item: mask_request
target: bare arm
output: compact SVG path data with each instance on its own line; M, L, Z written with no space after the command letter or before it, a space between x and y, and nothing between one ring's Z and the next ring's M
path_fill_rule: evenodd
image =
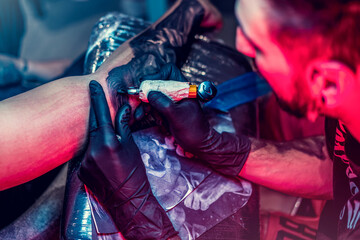
M83 148L86 138L89 104L88 82L92 79L101 80L94 76L88 76L66 78L44 85L33 90L16 96L0 102L0 157L0 189L3 190L30 180L37 177L58 166L71 158Z
M332 162L329 157L326 150L325 137L319 136L299 140L279 143L254 139L252 139L252 149L247 161L239 175L253 182L278 191L292 195L311 198L331 199L333 194L332 189Z
M69 160L82 150L86 141L89 105L89 94L88 85L91 80L97 80L103 86L113 120L117 108L116 93L119 89L140 83L139 73L148 74L152 71L156 71L164 63L177 61L176 53L183 47L199 25L212 26L218 22L218 17L206 0L184 0L178 2L158 21L147 30L124 44L116 50L95 74L84 76L67 78L55 81L30 91L6 100L0 103L0 191L33 179Z

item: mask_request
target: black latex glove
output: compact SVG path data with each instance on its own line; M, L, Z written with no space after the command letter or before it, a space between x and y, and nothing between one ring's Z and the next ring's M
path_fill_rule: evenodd
M107 102L101 85L95 81L91 81L90 85L91 103L89 129L90 133L88 149L79 169L78 176L95 195L107 210L113 219L116 225L126 239L167 239L177 234L165 212L159 204L153 195L146 174L145 167L141 159L139 150L133 139L131 132L128 126L131 110L130 105L126 104L121 107L117 113L115 120L115 130L113 127Z
M184 99L176 103L160 92L151 91L148 95L149 103L166 119L170 131L179 145L186 151L191 153L209 164L217 171L226 175L233 176L237 176L242 168L247 158L250 151L251 143L249 139L244 136L239 138L233 134L225 132L220 134L213 129L206 118L198 101L193 99ZM163 77L159 79L169 79L183 81L185 78L178 69L174 66L165 65L158 74L151 76L147 76L148 79L155 79L159 77Z
M180 69L177 68L175 64L171 63L167 63L161 67L158 73L150 75L144 76L144 79L147 80L172 80L184 82L188 82L188 81L183 75L180 70Z
M160 126L164 123L162 118L156 110L152 109L151 105L147 103L142 102L136 109L133 116L134 120L133 124L130 127L132 132L135 132L139 130L150 128L156 126Z
M147 103L142 102L136 109L133 116L135 121L131 127L131 131L136 131L156 126L162 126L163 122L161 117L157 111L155 110ZM187 82L187 80L180 71L175 65L171 63L167 63L161 68L159 72L155 74L142 77L142 80L174 80L178 81Z

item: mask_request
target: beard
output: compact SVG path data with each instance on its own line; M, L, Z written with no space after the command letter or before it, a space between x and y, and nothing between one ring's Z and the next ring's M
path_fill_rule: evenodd
M298 118L301 118L306 117L309 109L310 103L310 94L308 88L305 86L304 79L299 76L294 79L293 89L292 90L294 94L293 95L291 101L287 101L285 100L275 93L275 96L280 107L282 109L288 113Z
M275 94L276 99L281 109L290 114L298 118L302 118L306 116L307 111L307 107L305 106L299 105L297 101L295 101L295 99L291 102L290 103L282 99L277 95Z

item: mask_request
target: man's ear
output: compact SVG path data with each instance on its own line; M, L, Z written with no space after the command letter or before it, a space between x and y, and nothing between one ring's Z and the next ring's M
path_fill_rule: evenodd
M320 108L331 109L335 108L345 102L348 96L349 92L354 86L356 79L356 75L347 65L342 63L343 62L328 60L321 60L319 61L314 61L308 65L306 71L306 75L307 81L309 85L312 96L318 104L317 104Z

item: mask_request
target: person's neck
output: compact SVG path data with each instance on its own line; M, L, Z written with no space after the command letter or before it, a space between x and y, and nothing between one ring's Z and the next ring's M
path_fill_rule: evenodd
M344 114L338 119L341 121L342 121L353 137L359 142L360 142L360 105L356 104L353 104L351 111L350 110L348 114Z
M355 89L359 90L358 92L357 90L353 96L352 102L352 106L344 106L350 109L347 110L348 114L344 116L344 123L345 125L353 136L359 143L360 141L360 92L360 63L357 67L356 74L355 79L356 77L355 88Z
M338 119L343 122L346 127L357 141L360 142L360 103L360 93L360 80L360 65L358 65L356 72L356 77L355 75L356 80L354 85L353 87L355 91L353 91L351 95L348 99L347 103L342 106L342 111L337 112L342 114L339 114Z

